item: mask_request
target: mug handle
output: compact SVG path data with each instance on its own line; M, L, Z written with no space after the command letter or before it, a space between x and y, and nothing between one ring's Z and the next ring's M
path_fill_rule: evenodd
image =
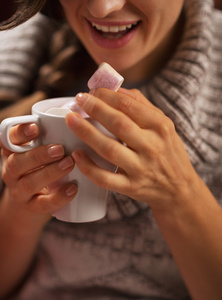
M39 137L27 144L21 146L13 144L10 140L9 135L10 128L16 125L28 123L34 123L39 124L39 117L36 115L26 115L28 116L23 116L7 118L2 121L0 125L0 137L1 141L4 146L4 147L13 152L18 152L20 153L25 152L34 148L40 145L40 141Z

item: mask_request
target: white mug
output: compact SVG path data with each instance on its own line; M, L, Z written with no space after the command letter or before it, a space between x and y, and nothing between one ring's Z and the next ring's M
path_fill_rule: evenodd
M67 125L65 119L65 115L56 115L45 113L51 108L60 107L71 100L75 101L75 99L70 97L66 97L64 98L57 98L44 100L33 105L32 110L32 115L8 118L2 121L0 128L0 137L3 145L8 149L14 152L24 152L34 148L40 145L55 144L61 144L64 146L66 155L70 154L75 150L84 150L95 163L101 167L110 171L114 171L116 167L99 156L87 145L75 135ZM61 187L64 183L73 182L78 185L78 193L71 202L52 214L59 220L70 222L89 222L98 220L104 217L106 213L107 202L107 197L108 191L97 186L91 181L75 166L73 170L65 177L48 187L50 191ZM9 132L11 127L23 123L36 123L39 127L39 136L28 144L24 145L16 145L12 144L9 138ZM113 138L116 138L101 125L90 117L88 117L89 122L90 122L105 134Z

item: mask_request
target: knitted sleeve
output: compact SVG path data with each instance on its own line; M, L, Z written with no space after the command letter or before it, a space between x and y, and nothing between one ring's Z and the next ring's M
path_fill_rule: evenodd
M40 14L38 14L25 23L13 29L0 32L0 109L9 104L8 101L14 101L17 99L22 97L28 93L32 85L40 63L48 46L49 40L55 27L50 19Z

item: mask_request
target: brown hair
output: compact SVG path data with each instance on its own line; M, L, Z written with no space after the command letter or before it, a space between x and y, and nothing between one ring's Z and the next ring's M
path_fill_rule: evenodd
M6 0L7 2L7 7L10 7L10 11L7 11L7 15L6 20L3 20L0 24L0 30L3 30L12 28L17 26L23 23L40 11L50 17L60 21L64 19L63 12L62 8L58 0L13 0L15 1L10 0ZM4 8L2 14L4 15Z

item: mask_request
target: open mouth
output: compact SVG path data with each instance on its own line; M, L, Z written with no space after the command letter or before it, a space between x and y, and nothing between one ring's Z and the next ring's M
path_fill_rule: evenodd
M87 20L91 34L91 35L93 39L97 45L103 48L112 49L117 49L122 47L129 43L134 37L141 22L141 21L130 22L123 24L125 23L119 23L118 25L114 23L110 23L102 24L98 22L92 21Z
M133 23L132 24L116 26L107 26L101 25L94 23L95 22L90 23L94 30L96 30L98 34L102 35L100 36L106 39L119 39L123 37L133 30L138 26L139 22L140 21Z

